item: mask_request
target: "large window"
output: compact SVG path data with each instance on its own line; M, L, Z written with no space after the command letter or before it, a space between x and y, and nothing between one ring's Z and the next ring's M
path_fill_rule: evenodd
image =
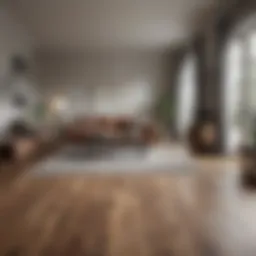
M179 135L183 138L185 137L189 129L192 124L195 117L196 100L196 67L197 69L195 56L192 54L186 55L186 57L181 68L178 81L178 98L177 103L178 101L177 118L177 126Z
M241 95L242 91L241 89L242 81L242 59L243 47L241 40L236 38L232 38L227 45L224 64L225 75L224 82L224 97L225 115L224 114L225 121L225 135L226 141L225 145L227 153L232 153L236 151L238 147L241 142L242 133L242 129L240 119L240 114L242 110L242 99Z
M246 39L247 41L248 39L248 56L249 72L248 77L249 75L248 83L249 87L248 96L250 96L249 103L250 101L250 107L252 108L254 116L256 113L256 29L255 31L251 31Z
M235 152L241 143L250 144L253 142L253 125L255 125L256 117L256 30L249 28L246 23L245 26L241 26L227 45L225 56L225 66L224 93L225 113L224 118L226 138L225 144L226 148L226 152L230 153Z

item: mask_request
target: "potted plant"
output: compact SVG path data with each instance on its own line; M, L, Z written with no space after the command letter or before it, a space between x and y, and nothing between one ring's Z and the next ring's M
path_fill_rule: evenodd
M155 120L161 125L168 130L170 130L174 125L175 107L175 103L172 96L169 91L164 91L159 97L157 102L156 103L154 111L155 111L154 116L155 114Z

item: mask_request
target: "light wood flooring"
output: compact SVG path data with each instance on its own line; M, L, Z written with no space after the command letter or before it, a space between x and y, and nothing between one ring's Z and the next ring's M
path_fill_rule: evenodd
M167 173L137 174L113 174L54 176L39 177L20 174L18 169L13 171L7 182L1 182L0 195L0 255L22 255L26 256L45 255L55 255L122 256L163 256L236 255L256 255L256 249L253 240L256 236L256 223L255 219L256 207L256 198L253 193L248 194L239 187L239 172L235 160L215 159L198 160L198 172L188 175L174 175Z

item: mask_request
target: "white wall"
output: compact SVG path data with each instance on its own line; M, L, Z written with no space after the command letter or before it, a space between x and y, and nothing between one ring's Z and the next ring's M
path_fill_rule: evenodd
M39 66L39 77L42 83L41 85L44 91L47 96L59 95L68 98L68 102L69 106L68 110L64 111L66 115L95 114L100 114L117 115L121 114L134 115L146 115L154 102L159 90L165 82L165 57L159 53L154 53L131 52L127 53L93 53L81 55L42 54L37 58Z
M10 100L10 87L9 89L6 82L10 79L10 59L13 55L20 54L27 57L31 56L32 45L32 41L26 33L25 30L20 23L15 18L9 10L8 7L1 3L0 8L0 131L2 131L9 121L19 114L16 109L12 107Z

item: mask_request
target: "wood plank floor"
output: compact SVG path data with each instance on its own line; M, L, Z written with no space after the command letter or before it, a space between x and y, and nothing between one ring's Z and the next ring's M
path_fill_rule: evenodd
M104 175L83 175L48 177L33 177L28 175L18 176L10 182L2 185L0 189L0 255L64 255L121 256L140 255L144 256L167 255L177 256L220 255L245 255L243 254L234 254L229 244L234 242L237 237L232 237L229 241L225 236L229 237L228 230L233 233L235 229L228 229L235 223L231 221L229 227L218 220L229 219L230 214L227 210L224 214L220 203L229 206L228 201L236 202L236 208L229 207L232 211L237 211L242 202L229 196L230 193L236 197L234 177L236 177L233 163L217 160L199 162L200 170L197 174L189 176L175 176L168 174ZM226 231L225 235L221 238L219 231L222 226ZM240 242L240 253L246 251L242 249L249 246ZM252 247L250 252L256 252ZM249 228L245 224L243 228ZM224 215L220 215L221 211Z
M182 186L189 181L178 182L166 176L142 177L111 177L89 176L91 177L47 178L22 178L2 190L0 196L0 228L1 232L0 243L0 255L198 255L197 248L197 233L192 220L193 216L194 202L183 196Z

